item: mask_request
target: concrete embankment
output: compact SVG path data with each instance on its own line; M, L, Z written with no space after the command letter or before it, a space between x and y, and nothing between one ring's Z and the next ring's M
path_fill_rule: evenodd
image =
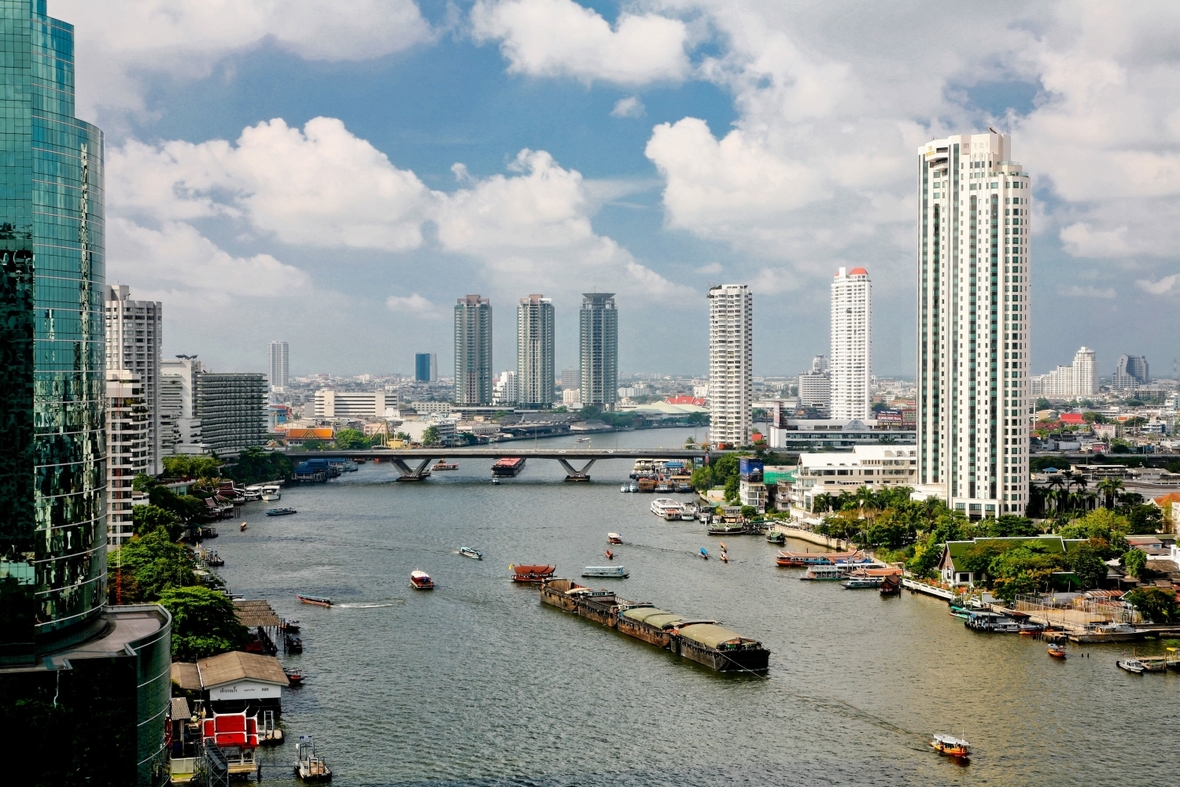
M827 536L798 528L775 526L770 530L783 532L787 538L798 540L832 549L838 551L844 551L852 548L847 541Z

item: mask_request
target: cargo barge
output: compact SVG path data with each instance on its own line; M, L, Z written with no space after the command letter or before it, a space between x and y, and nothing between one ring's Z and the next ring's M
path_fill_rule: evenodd
M761 643L718 625L712 620L687 619L677 614L657 608L652 603L630 601L607 589L595 590L561 577L542 581L541 592L542 602L591 620L721 672L764 672L768 670L769 652Z
M492 473L493 477L515 477L523 470L525 463L525 458L519 457L503 458L496 461L492 467Z

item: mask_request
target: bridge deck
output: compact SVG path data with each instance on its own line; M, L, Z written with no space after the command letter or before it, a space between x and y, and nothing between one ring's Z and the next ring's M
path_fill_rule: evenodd
M293 450L282 452L293 460L301 461L314 458L336 459L377 458L412 460L447 458L483 458L490 459L509 458L596 459L693 459L706 457L710 453L701 449L668 448L650 449L596 449L592 448L540 449L513 446L505 444L489 448L484 447L400 449L307 451Z

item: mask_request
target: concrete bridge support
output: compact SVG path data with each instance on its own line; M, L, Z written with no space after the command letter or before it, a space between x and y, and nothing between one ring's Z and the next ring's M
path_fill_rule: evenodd
M401 482L423 481L431 475L428 466L436 459L433 457L424 458L415 469L411 469L402 458L396 457L391 457L390 460L399 470L400 476L397 480Z
M586 482L590 480L588 472L591 466L595 463L596 459L590 459L580 471L576 469L564 458L557 459L567 472L567 476L565 480L568 482Z

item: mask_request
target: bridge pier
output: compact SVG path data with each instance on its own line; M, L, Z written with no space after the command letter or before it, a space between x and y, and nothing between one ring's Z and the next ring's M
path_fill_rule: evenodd
M431 475L428 466L436 458L432 457L424 458L415 469L411 469L401 457L390 457L390 461L398 468L400 475L397 481L402 482L409 482L422 481L426 479Z
M565 481L570 482L588 482L590 479L588 472L591 466L595 463L596 459L589 459L585 465L580 471L576 469L564 458L559 457L558 460L567 472Z

